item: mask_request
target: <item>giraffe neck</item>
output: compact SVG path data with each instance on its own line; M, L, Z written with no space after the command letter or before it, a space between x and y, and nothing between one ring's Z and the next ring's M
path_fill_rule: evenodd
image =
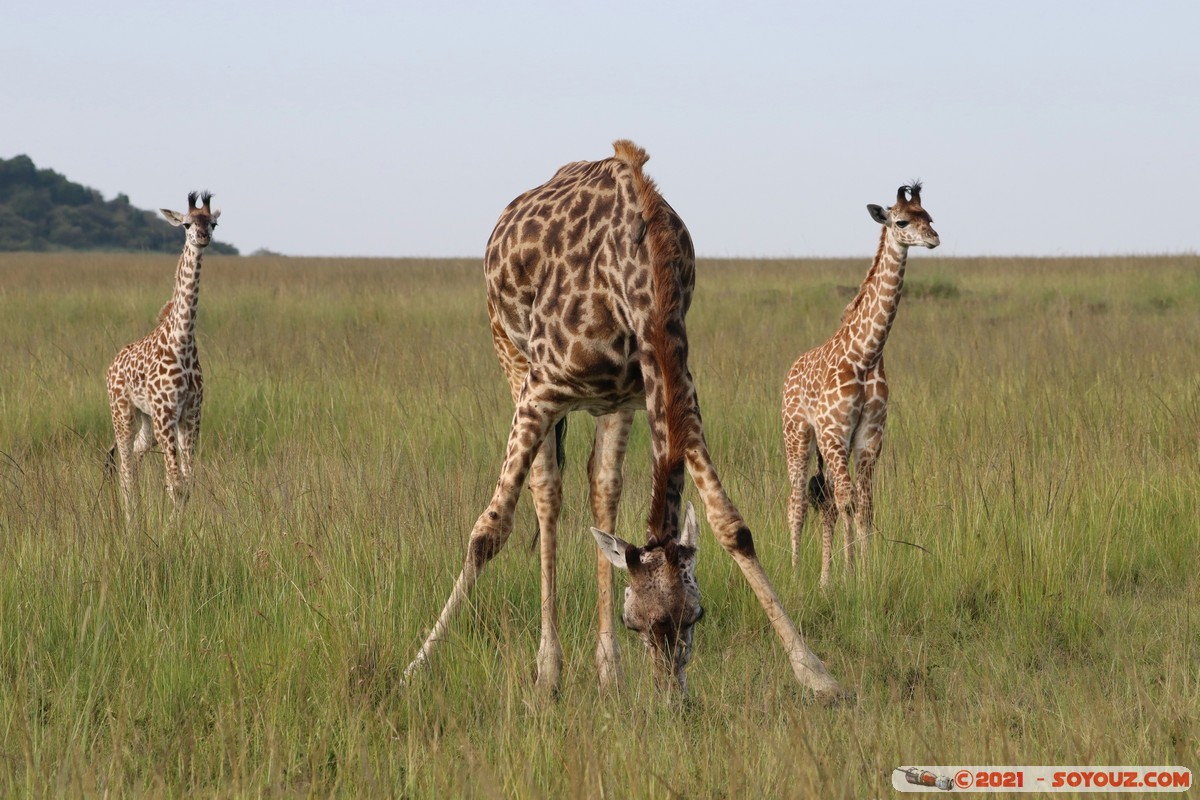
M172 308L168 323L171 341L183 345L194 343L196 313L203 251L189 243L184 248L177 266L175 286L172 298Z
M880 359L896 314L902 292L908 246L895 240L891 228L884 227L875 259L857 295L845 312L841 329L846 338L846 356L861 368L872 368Z

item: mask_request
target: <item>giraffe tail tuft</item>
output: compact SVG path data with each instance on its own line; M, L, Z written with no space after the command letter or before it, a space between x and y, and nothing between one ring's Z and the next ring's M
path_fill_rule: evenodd
M832 496L824 472L824 460L818 449L817 458L818 462L817 473L810 478L807 485L807 492L810 505L817 509L821 509L832 502Z
M109 477L114 475L116 471L116 443L107 452L104 467L105 475Z

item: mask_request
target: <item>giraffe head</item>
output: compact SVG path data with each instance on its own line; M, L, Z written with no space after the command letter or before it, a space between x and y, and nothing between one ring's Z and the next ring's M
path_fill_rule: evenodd
M922 246L931 249L936 248L940 243L940 238L932 226L932 219L921 205L920 194L922 187L920 181L915 181L910 185L905 185L898 188L896 204L885 210L879 205L871 204L867 206L872 219L888 228L891 236L898 243L905 246Z
M210 210L211 193L207 192L200 194L194 191L188 194L188 213L182 213L166 209L159 209L171 226L184 226L187 243L196 248L205 248L211 241L213 232L217 225L217 220L221 213L220 208L214 211Z
M600 550L615 567L629 571L630 585L626 588L622 620L627 628L639 634L654 660L656 682L663 688L676 684L682 693L686 693L685 668L691 657L694 625L703 617L699 588L694 575L698 533L695 510L689 502L679 539L652 540L643 549L610 534L591 528Z

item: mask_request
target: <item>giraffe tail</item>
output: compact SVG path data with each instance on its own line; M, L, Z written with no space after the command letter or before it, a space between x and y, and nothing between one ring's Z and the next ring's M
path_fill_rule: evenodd
M105 475L109 477L114 475L116 471L116 443L107 452L104 467Z
M832 495L829 489L824 473L824 462L822 456L818 448L817 459L817 473L810 478L807 485L807 492L810 505L817 509L821 509L832 501Z
M565 445L565 439L567 428L567 417L565 416L556 423L554 431L556 450L556 461L560 474L565 466L566 462ZM535 522L535 528L533 536L531 540L530 550L536 550L540 539L540 528Z

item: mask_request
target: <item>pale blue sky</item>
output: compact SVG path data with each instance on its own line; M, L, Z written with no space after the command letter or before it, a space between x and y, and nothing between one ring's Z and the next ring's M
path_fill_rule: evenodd
M1075 1L770 3L372 2L67 2L7 0L0 66L0 157L23 154L111 197L122 191L143 208L182 207L191 188L211 188L224 211L220 235L246 252L262 246L295 255L478 256L502 207L567 161L607 157L613 138L632 138L651 153L648 171L691 228L701 256L871 256L877 234L864 205L891 202L898 184L920 176L947 255L1174 253L1200 250L1191 201L1200 185L1200 3Z

